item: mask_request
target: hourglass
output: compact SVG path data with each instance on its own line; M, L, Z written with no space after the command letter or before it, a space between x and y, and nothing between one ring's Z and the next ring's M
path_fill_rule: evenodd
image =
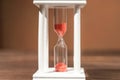
M71 80L85 80L85 74L84 70L81 66L81 48L80 27L80 8L81 8L86 4L86 0L34 0L33 2L39 9L39 13L38 20L39 18L38 25L39 23L38 28L38 69L33 75L33 80L66 80L64 79ZM73 31L74 35L73 40L73 67L69 67L68 64L68 53L66 41L64 40L64 36L67 31L67 24L68 26L67 19L68 19L67 14L67 9L73 9L74 11L74 16L73 20L74 22ZM54 53L54 67L49 67L49 32L49 28L52 28L56 34L57 34L58 38L57 42L54 42L57 44L55 44L53 49ZM52 16L54 20L54 23L52 27L48 26L48 21L49 16L48 16L50 7L51 8L54 10L54 16Z
M67 9L66 8L56 7L54 10L54 30L57 34L58 38L58 40L55 46L54 47L54 63L55 71L58 72L63 72L67 71L67 46L63 38L64 35L67 29Z

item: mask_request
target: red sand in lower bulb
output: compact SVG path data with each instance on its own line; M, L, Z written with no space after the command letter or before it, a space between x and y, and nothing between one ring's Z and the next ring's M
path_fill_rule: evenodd
M56 31L58 35L63 36L65 34L67 26L66 23L62 23L60 24L55 24L55 31Z
M67 65L66 64L61 62L62 63L57 63L55 67L55 71L58 72L66 72L67 70Z

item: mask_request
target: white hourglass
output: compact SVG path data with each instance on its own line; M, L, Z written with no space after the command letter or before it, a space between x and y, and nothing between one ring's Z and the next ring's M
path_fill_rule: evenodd
M33 80L70 80L86 80L85 71L84 73L84 68L81 67L81 25L80 21L81 23L80 17L81 19L81 11L80 9L86 4L86 0L33 0L33 2L38 8L39 13L38 20L38 69L33 75ZM74 25L73 26L73 47L73 66L71 67L68 66L67 45L65 42L68 42L63 39L63 38L67 30L67 10L68 8L73 10L73 18ZM53 49L54 51L54 67L49 67L49 48L50 50L49 41L49 37L53 37L51 36L49 36L49 28L53 28L53 29L56 33L58 37L58 39ZM54 19L54 24L53 26L49 26L49 15L49 11L51 8L54 9L54 16L52 16ZM68 32L69 34L69 31Z

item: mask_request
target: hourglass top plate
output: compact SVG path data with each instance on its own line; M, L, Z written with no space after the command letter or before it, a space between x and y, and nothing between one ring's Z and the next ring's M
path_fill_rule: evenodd
M84 6L86 4L86 0L34 0L33 3L37 5L39 8L39 5L47 5L49 7L55 7L53 8L60 6L61 7L62 6L67 7L71 7L69 8L76 6L74 5L80 6Z

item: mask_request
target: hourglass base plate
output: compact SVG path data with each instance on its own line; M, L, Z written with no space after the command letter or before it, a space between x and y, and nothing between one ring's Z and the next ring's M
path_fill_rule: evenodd
M43 73L38 70L33 76L33 80L66 80L64 79L69 80L85 80L85 73L83 68L82 68L79 70L74 70L73 68L69 68L67 72L56 72L55 73L54 68L50 68L48 72L45 72Z

